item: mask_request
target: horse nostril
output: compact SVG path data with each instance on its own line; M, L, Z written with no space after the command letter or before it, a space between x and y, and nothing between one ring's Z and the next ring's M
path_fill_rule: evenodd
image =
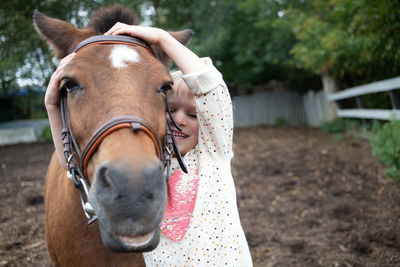
M101 201L110 203L115 200L119 200L129 202L129 201L136 202L145 200L147 202L153 202L160 199L165 188L165 181L163 178L163 173L162 164L149 164L139 169L132 169L127 165L115 163L114 164L108 163L104 163L98 169L95 182L96 196Z
M107 166L103 166L99 171L98 180L98 184L99 188L102 188L102 190L107 190L104 193L108 191L112 193L113 198L117 198L120 197L119 189L118 188L112 175L116 176L112 172Z
M107 167L102 167L100 171L100 176L98 177L102 178L99 180L102 182L102 186L105 187L111 187L113 184L111 177L109 176L109 172Z

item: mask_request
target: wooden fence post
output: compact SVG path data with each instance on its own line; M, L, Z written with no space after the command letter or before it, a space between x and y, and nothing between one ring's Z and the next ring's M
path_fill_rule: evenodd
M398 95L398 93L392 90L393 91L389 91L389 95L391 100L393 110L394 109L400 109L400 103Z
M338 91L338 87L335 79L331 76L329 74L323 73L321 76L323 87L326 97L337 92ZM328 108L328 115L330 120L337 118L337 106L326 98L326 104Z
M356 99L357 106L359 109L363 109L364 107L363 102L361 96L357 96ZM362 122L364 131L366 130L367 123L365 118L362 118Z

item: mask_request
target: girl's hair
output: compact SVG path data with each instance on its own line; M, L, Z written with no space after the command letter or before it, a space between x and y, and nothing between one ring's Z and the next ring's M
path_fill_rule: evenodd
M193 95L191 91L183 79L182 76L183 75L181 71L175 71L171 73L171 75L174 81L174 84L172 90L172 94L179 96L193 97Z

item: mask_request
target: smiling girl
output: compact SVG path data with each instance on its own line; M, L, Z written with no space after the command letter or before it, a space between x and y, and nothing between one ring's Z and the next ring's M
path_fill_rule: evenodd
M251 256L243 230L241 226L236 201L235 188L231 171L233 123L231 98L228 90L220 72L213 65L210 58L200 58L165 31L155 28L134 26L118 23L105 34L125 34L141 38L150 43L160 45L161 49L173 60L180 70L172 74L174 81L173 91L168 96L168 107L181 129L172 128L179 149L188 167L188 174L184 174L175 160L172 165L172 174L168 182L168 197L166 211L160 226L162 233L160 243L156 249L144 254L147 266L252 266Z

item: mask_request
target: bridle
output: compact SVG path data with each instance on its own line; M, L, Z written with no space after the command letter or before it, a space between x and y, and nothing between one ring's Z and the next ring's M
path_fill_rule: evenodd
M157 156L163 163L166 180L169 176L171 159L174 152L182 170L187 174L187 169L174 139L168 119L167 120L166 134L162 144L153 130L143 119L135 115L124 115L115 117L105 122L91 135L82 152L81 151L72 131L69 127L68 120L67 90L61 86L60 104L62 123L63 127L62 132L63 152L67 163L68 171L67 176L71 178L75 186L79 191L82 208L88 220L88 225L95 221L97 217L92 206L88 200L89 190L89 183L87 177L87 167L91 158L105 137L122 128L130 128L134 134L140 132L144 132L153 142ZM140 39L128 36L110 35L102 35L89 38L81 42L74 50L75 53L88 46L95 45L120 44L143 47L154 56L154 52L146 42ZM162 92L165 96L166 111L169 116L171 121L177 129L181 130L179 126L174 120L172 115L168 108L167 101L166 92Z

